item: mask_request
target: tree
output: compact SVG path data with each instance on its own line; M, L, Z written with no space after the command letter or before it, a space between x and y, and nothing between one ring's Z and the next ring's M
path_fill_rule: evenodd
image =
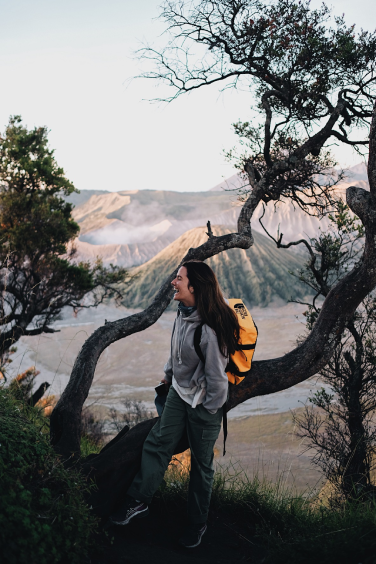
M99 260L93 265L83 262L77 263L73 261L75 254L74 246L67 247L79 233L79 227L72 218L72 206L63 198L76 190L71 182L65 177L63 169L58 167L52 150L48 148L47 130L43 127L29 131L22 125L20 116L11 117L4 136L0 141L0 286L2 296L0 307L0 356L6 365L12 345L24 335L35 335L54 332L50 325L59 315L63 307L70 306L75 310L96 306L108 297L122 298L116 285L127 277L126 270L116 267L105 269Z
M328 363L319 373L323 382L329 386L330 390L322 388L310 397L303 414L294 414L293 418L298 427L297 436L308 440L306 447L315 451L312 462L320 467L329 481L335 486L335 492L349 499L360 496L372 488L370 472L372 460L376 450L376 428L373 420L376 408L376 298L370 294L362 302L355 312L349 319ZM332 230L304 243L309 251L309 259L297 276L316 292L312 303L307 303L307 329L311 331L320 312L320 301L359 257L361 249L359 244L363 236L363 229L344 204L339 200L337 212L330 216L333 224Z
M314 375L327 364L348 320L376 284L376 108L372 109L376 78L374 73L376 37L362 32L356 39L353 28L346 28L341 19L334 30L328 27L326 9L311 11L308 5L278 0L269 6L250 0L219 0L215 2L203 1L195 3L166 3L162 14L173 36L165 51L158 53L148 48L141 54L156 61L159 68L148 76L167 80L175 89L175 96L219 81L247 79L254 87L264 118L263 132L255 140L262 145L262 151L251 152L243 157L243 167L248 181L236 233L214 237L209 225L207 242L195 249L189 249L183 260L195 259L204 260L230 248L249 248L253 242L250 220L258 204L290 200L308 212L323 211L332 201L331 181L326 185L315 177L331 164L323 146L332 139L357 146L365 146L368 140L354 141L349 138L352 126L367 125L372 117L368 164L370 192L354 187L347 189L347 203L364 225L365 245L360 261L330 289L310 334L297 348L280 358L254 362L251 375L238 386L231 388L229 409L250 398L283 390ZM148 308L136 314L101 327L85 342L77 358L68 384L52 414L51 421L51 441L57 451L66 457L79 454L80 413L90 388L98 358L109 344L148 327L156 321L168 305L172 297L171 282L177 270L168 276ZM98 488L93 504L103 516L111 510L137 471L143 441L154 422L148 421L134 427L128 434L124 430L97 456L83 465L83 470L95 477ZM199 58L191 59L189 45L200 47ZM117 483L116 494L110 484ZM251 138L255 130L249 129Z
M331 198L331 184L325 185L317 176L334 164L325 146L328 141L345 143L359 150L368 144L367 139L353 140L350 135L355 128L369 127L375 90L376 33L362 32L356 36L354 26L346 27L343 18L335 18L335 27L329 26L330 10L324 5L318 10L311 10L308 2L296 2L292 0L279 0L266 4L258 0L205 0L190 2L165 1L161 16L166 23L170 39L161 53L148 46L140 51L141 57L152 61L155 70L145 73L145 77L159 80L171 87L173 94L167 101L215 83L223 83L224 88L241 86L248 89L257 101L252 121L235 124L235 131L249 150L239 158L239 166L247 175L245 193L253 196L246 204L251 215L259 202L280 201L287 198L306 211L313 210L324 211Z
M376 324L376 299L369 297L363 302L346 329L327 366L319 372L324 383L330 385L330 391L322 388L308 399L312 406L306 405L302 415L295 415L294 419L298 426L298 436L309 440L306 448L312 448L315 452L312 461L323 470L325 476L335 486L335 491L349 499L362 497L368 490L372 489L370 471L376 448L376 428L374 422L374 416L376 408L376 340L375 336Z

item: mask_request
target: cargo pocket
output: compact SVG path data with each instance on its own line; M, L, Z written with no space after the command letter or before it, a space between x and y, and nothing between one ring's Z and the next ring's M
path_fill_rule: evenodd
M210 458L213 452L214 446L219 434L220 428L216 429L202 429L202 452L205 457Z

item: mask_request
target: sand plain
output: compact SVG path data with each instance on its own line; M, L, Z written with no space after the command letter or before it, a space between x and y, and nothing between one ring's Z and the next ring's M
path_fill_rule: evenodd
M229 437L226 457L216 456L218 464L231 465L275 479L280 476L283 481L289 484L293 483L300 489L314 486L320 478L320 473L311 465L308 454L301 454L303 448L294 434L290 410L301 408L306 401L310 391L319 385L315 377L282 392L249 400L229 413ZM144 331L112 344L101 356L86 404L103 415L111 406L123 410L122 401L127 398L141 400L153 410L154 389L163 374L163 366L169 354L170 338L175 312L166 312L155 324ZM82 345L89 335L106 320L110 321L132 314L132 310L101 305L99 309L81 311L76 318L67 310L55 325L59 332L35 337L24 337L18 344L18 350L13 356L10 375L15 375L31 366L35 366L40 372L36 384L46 381L50 382L49 394L60 395L67 383L76 357ZM303 311L304 305L275 303L266 308L256 307L251 311L260 332L254 359L266 359L281 356L294 348L297 337L305 331ZM222 440L220 436L217 447L222 453Z

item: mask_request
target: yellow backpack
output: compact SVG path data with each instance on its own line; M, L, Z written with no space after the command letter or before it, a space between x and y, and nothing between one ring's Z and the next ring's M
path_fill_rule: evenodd
M246 374L251 368L251 364L257 340L258 332L257 328L249 312L241 299L228 299L228 305L236 314L238 318L240 329L238 349L230 358L226 370L229 382L236 385L240 383L245 378ZM200 344L203 324L201 324L195 329L194 340L194 345L196 353L205 365L205 360L201 351Z
M258 330L249 312L241 299L228 299L228 305L237 315L240 328L239 343L239 349L232 355L226 368L226 372L230 383L237 385L244 379L246 373L250 371L253 357L258 335Z
M236 314L238 318L240 328L238 348L232 356L231 354L226 370L227 377L230 383L237 385L244 379L251 368L251 364L257 340L258 332L257 328L249 312L241 299L228 299L228 305ZM200 345L203 324L202 323L195 329L194 340L194 345L196 353L202 362L205 364L205 360L201 350ZM223 407L223 424L224 442L223 455L225 455L225 447L227 436L227 401Z
M238 348L230 358L226 368L226 372L229 382L236 385L240 383L245 378L246 374L251 368L251 364L257 340L258 332L257 328L249 312L241 299L228 299L228 306L235 312L238 318L240 329ZM205 365L205 361L200 346L203 324L201 324L195 329L194 340L194 345L196 353Z

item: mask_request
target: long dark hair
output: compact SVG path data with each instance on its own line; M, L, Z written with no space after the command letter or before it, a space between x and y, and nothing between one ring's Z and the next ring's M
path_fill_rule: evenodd
M234 354L239 340L239 323L236 315L226 303L224 299L217 279L212 269L204 262L191 260L182 264L187 270L187 276L190 284L194 290L198 313L200 314L202 322L210 327L215 331L218 341L219 349L224 356Z

